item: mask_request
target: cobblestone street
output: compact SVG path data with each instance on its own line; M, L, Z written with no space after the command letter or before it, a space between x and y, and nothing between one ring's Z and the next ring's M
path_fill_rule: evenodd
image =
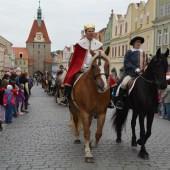
M33 87L32 96L30 100L29 113L14 120L13 124L6 126L3 132L0 132L0 170L35 170L39 169L50 170L170 170L170 122L156 117L153 124L153 132L146 146L150 155L150 160L145 161L138 158L137 156L139 149L130 147L131 131L129 118L126 124L126 128L123 132L123 143L118 146L115 142L115 134L111 127L111 122L112 110L108 110L107 117L101 141L98 147L93 150L95 160L95 164L88 164L84 162L84 158L83 145L77 145L73 144L73 137L69 125L69 115L68 108L57 105L53 97L47 96L40 87ZM92 134L94 137L94 130L92 130ZM95 119L93 122L93 127L95 124Z

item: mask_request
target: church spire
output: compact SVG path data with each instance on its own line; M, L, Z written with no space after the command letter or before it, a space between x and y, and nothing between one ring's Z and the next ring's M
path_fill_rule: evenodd
M42 16L42 11L40 5L40 0L39 1L39 6L37 12L37 20L39 24L41 24Z

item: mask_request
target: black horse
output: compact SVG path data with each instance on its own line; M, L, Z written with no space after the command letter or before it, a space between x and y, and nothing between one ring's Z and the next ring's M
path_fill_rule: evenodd
M155 56L154 56L148 65L148 66L143 74L139 76L133 89L131 93L128 97L125 98L125 105L122 111L117 109L114 115L113 116L113 125L117 134L117 138L116 141L117 143L121 143L121 134L122 128L127 118L128 113L129 109L133 109L133 114L131 122L132 134L132 146L137 146L137 144L141 146L141 149L138 155L140 157L144 159L148 159L149 155L147 151L146 152L145 144L147 140L151 135L151 131L154 115L156 112L158 105L158 90L160 89L164 89L167 87L166 74L168 67L167 56L168 58L169 53L169 49L167 49L166 53L162 54L160 49L159 48ZM140 133L140 137L137 141L136 139L135 128L136 124L136 120L139 115ZM145 127L144 122L145 116L147 118L146 133L145 131Z

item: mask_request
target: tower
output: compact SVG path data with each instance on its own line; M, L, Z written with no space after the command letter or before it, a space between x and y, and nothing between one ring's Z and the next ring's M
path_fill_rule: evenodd
M46 27L45 22L42 18L42 10L40 4L40 0L39 1L39 6L37 10L37 17L33 22L32 27L29 34L28 38L26 42L26 47L28 50L30 58L29 59L29 72L32 76L35 72L40 72L42 73L47 70L48 71L50 71L49 61L47 64L48 59L51 58L51 43Z

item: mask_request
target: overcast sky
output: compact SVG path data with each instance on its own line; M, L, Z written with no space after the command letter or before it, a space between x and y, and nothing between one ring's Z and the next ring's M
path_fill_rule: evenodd
M121 13L125 14L129 3L134 2L140 2L140 0L41 0L41 4L42 12L50 38L52 42L52 50L61 49L66 45L74 43L79 40L81 31L85 23L94 23L96 26L96 30L99 30L106 26L112 9L113 9L115 13ZM38 5L38 0L0 0L0 35L6 38L13 43L13 46L25 46L25 42L29 34L33 21L36 16Z

